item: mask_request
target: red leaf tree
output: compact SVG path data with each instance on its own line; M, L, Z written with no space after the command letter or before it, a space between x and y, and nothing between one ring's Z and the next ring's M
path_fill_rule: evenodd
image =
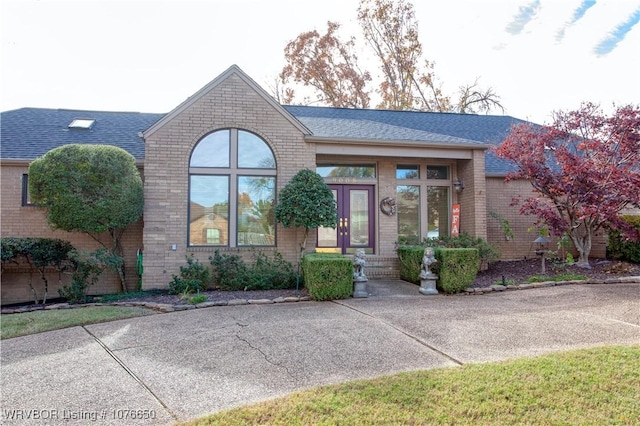
M531 182L535 196L524 198L520 208L520 214L535 215L557 235L568 234L579 253L578 266L588 267L593 235L601 229L617 229L627 238L636 241L640 238L638 231L620 218L620 212L626 208L640 208L640 107L632 105L617 106L612 116L605 116L600 107L591 103L583 103L577 111L555 113L553 125L537 126L526 124L515 125L508 136L495 151L499 157L515 162L517 169L506 176L506 181L522 178Z

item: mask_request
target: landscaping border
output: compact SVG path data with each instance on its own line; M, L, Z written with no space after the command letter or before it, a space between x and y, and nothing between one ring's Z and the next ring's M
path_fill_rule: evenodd
M546 281L509 285L492 285L488 287L480 287L476 288L470 287L457 295L477 295L489 293L496 291L500 292L501 291L524 290L534 288L540 288L574 284L575 285L591 285L612 284L635 283L640 283L640 276L626 276L620 277L606 279L571 280L567 281Z
M144 301L143 302L125 301L106 303L96 303L78 304L60 303L43 306L39 305L30 305L13 308L1 308L0 315L22 313L42 310L63 309L71 309L94 306L110 306L141 307L164 313L206 308L218 306L260 305L312 301L310 296L290 296L271 299L236 299L205 302L198 304L167 304ZM640 276L625 276L616 278L562 281L548 281L510 285L493 285L486 287L474 288L470 287L459 293L453 294L446 294L447 297L455 296L479 295L496 292L522 290L567 285L591 285L635 283L640 284Z
M60 303L43 306L41 305L31 305L14 308L1 308L0 314L9 314L29 312L42 310L65 309L71 309L95 306L111 306L134 307L140 307L150 309L162 313L207 308L215 306L261 305L279 303L288 303L306 301L312 300L309 296L291 297L280 297L273 299L236 299L205 302L198 304L167 304L144 301L140 302L132 301L125 301L105 303L94 303L78 304Z

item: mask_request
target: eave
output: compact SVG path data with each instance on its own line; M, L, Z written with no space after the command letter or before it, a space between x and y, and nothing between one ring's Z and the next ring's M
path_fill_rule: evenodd
M353 139L307 136L304 141L316 144L316 154L329 155L349 155L391 157L425 157L459 159L472 159L474 150L487 150L489 146L482 144L465 143L433 142L402 140Z

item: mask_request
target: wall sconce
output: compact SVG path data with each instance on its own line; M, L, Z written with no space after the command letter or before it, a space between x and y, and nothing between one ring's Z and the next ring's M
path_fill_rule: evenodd
M464 182L457 177L456 176L456 180L453 182L453 186L456 193L460 194L465 187Z

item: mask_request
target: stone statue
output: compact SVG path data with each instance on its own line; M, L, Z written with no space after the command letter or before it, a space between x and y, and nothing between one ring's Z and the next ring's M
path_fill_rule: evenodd
M430 278L435 275L430 269L431 265L438 262L435 258L434 253L434 249L430 247L425 248L422 260L421 272L418 278Z
M354 275L353 277L355 282L362 281L368 281L364 271L364 267L366 262L365 259L365 253L364 249L357 249L354 256L353 261L354 271Z
M367 288L367 282L368 280L364 272L365 260L365 253L364 249L357 249L354 255L353 260L353 266L354 270L353 277L354 290L353 295L354 298L365 298L369 296Z

